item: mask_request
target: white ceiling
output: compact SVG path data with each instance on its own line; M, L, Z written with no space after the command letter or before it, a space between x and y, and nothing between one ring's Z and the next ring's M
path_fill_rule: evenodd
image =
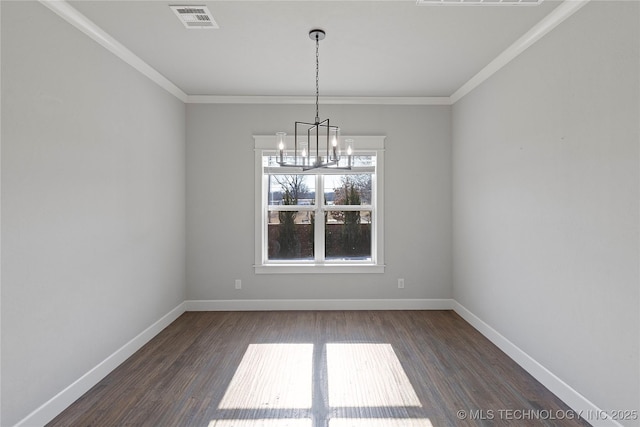
M315 94L315 43L307 37L311 28L323 28L327 33L326 39L320 42L320 96L371 97L448 97L559 5L560 0L547 0L537 6L417 6L414 0L359 1L199 1L112 0L108 1L68 1L71 5L182 90L188 95L255 96L306 96ZM169 6L174 4L207 5L220 29L186 30Z

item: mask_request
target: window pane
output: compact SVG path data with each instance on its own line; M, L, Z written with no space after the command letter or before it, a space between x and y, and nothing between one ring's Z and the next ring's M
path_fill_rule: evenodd
M329 205L356 205L371 204L372 178L372 174L348 174L344 175L324 175L324 191L325 203Z
M360 167L361 166L375 166L376 164L375 160L375 156L369 155L356 155L352 156L352 165Z
M314 204L315 198L315 177L311 175L297 175L269 175L268 188L268 205L310 205Z
M273 155L269 156L265 156L263 159L263 166L276 167L280 166L278 162L280 161L280 157L277 155ZM286 163L291 164L295 164L296 160L293 154L293 147L291 152L284 156L282 160Z
M376 166L376 157L372 155L351 155L351 166L358 167L367 167ZM349 165L349 159L347 155L343 152L340 159L338 166L341 167L345 167Z
M308 211L284 211L276 212L270 211L268 221L268 260L313 260L314 236L314 232L313 213Z
M325 241L325 257L328 261L330 259L357 260L371 260L371 217L372 219L371 211L329 211L326 216Z

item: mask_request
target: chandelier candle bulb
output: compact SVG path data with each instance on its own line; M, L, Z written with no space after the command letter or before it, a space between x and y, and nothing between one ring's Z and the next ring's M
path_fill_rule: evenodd
M304 166L308 165L307 164L307 159L308 155L307 148L307 144L305 141L301 141L300 143L301 149L301 154L303 165Z
M339 160L339 147L338 147L340 128L338 127L332 127L334 128L330 128L332 149L331 154L332 155L329 161L334 162L338 162Z
M322 168L345 169L351 169L351 167L340 166L339 162L342 151L339 127L330 125L329 119L320 120L319 111L319 41L324 39L326 35L325 31L318 29L312 29L309 33L309 38L315 42L316 58L316 87L315 100L316 114L314 123L295 121L293 140L294 147L287 157L282 144L278 146L278 155L275 161L283 168L293 168L305 171ZM302 147L301 137L306 133L307 140L305 144L306 150Z
M354 146L354 140L352 139L348 139L344 142L346 142L347 148L348 163L348 167L351 168L352 164L352 157Z
M284 132L277 132L276 135L278 143L278 151L279 157L281 164L284 160L285 142L286 133Z

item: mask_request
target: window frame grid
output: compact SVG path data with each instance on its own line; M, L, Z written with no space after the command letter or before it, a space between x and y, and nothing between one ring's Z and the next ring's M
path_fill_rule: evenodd
M352 170L326 169L319 173L315 170L307 171L298 170L286 173L278 167L269 166L267 156L276 155L275 144L275 136L254 136L255 144L255 236L255 260L254 267L256 274L345 273L384 273L383 202L384 136L349 137L356 139L358 146L354 156L375 156L375 165L356 167ZM325 213L335 211L371 211L371 260L364 262L357 260L326 259L324 238L315 238L314 243L314 261L307 259L268 260L268 224L270 212L282 212L280 211L313 212L323 218ZM371 202L365 205L330 205L324 203L323 175L355 175L369 173L372 179ZM315 175L315 200L313 205L269 205L267 191L270 174L281 175ZM314 236L324 235L326 225L324 221L314 221Z

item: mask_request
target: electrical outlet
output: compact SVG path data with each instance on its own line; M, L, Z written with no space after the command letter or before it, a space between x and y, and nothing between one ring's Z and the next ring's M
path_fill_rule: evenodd
M236 279L235 282L235 289L239 289L238 290L242 288L242 281L240 279Z
M399 278L398 281L398 288L400 289L404 289L405 285L405 281L404 278Z

